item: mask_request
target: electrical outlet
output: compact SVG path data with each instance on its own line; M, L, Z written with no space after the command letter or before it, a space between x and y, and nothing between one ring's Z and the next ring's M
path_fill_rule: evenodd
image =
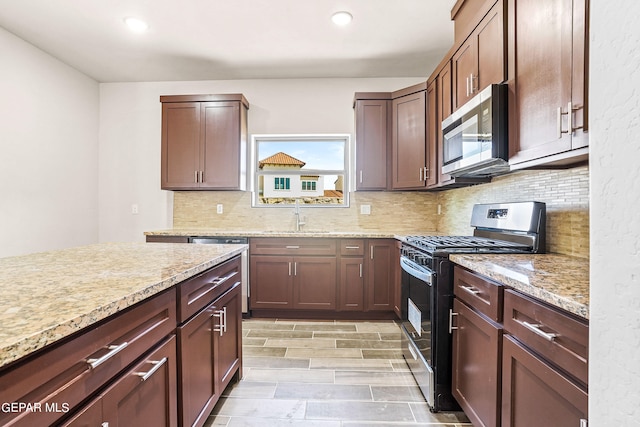
M371 205L367 205L369 204L365 205L361 205L360 208L360 213L363 215L370 215L371 213Z
M132 204L131 207L131 212L134 216L135 215L139 214L138 204Z
M223 212L223 204L217 204L217 206L216 210L217 214L222 214Z

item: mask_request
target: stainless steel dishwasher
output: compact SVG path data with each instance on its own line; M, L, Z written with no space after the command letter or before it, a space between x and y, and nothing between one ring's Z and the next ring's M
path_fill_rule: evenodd
M248 254L248 250L244 250L241 254L242 281L241 288L242 312L244 316L248 316L249 312L248 306L249 296L249 277ZM188 242L198 244L248 244L248 237L217 237L190 237Z

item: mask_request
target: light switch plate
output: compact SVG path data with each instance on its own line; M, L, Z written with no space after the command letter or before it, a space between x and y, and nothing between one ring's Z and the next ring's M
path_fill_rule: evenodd
M365 205L361 205L360 208L360 213L363 215L370 215L371 213L371 205L367 205L369 204Z
M223 204L217 204L217 206L216 210L217 214L222 214L223 212Z

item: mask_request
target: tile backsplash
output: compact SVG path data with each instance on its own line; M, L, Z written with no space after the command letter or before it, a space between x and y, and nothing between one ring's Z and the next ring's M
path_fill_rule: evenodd
M589 170L587 165L570 169L524 171L516 172L500 177L495 177L491 183L447 191L440 194L438 201L443 208L438 224L438 231L447 234L469 234L473 231L469 225L472 205L476 203L531 201L545 202L547 209L547 251L585 258L589 258Z
M306 221L304 229L312 231L353 231L390 232L399 234L432 233L455 235L468 235L473 232L469 225L472 205L477 203L525 201L539 201L547 203L547 251L586 258L589 256L589 170L587 166L563 170L548 170L522 171L495 178L491 183L439 192L356 192L351 194L350 208L336 208L302 207L302 215ZM276 208L251 208L251 192L191 191L174 192L174 228L204 228L229 231L292 231L296 225L292 207ZM360 214L361 205L371 205L371 215ZM217 204L223 204L223 214L216 214ZM442 211L438 215L438 205Z

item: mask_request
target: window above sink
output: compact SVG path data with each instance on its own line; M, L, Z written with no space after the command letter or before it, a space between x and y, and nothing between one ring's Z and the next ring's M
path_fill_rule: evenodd
M252 135L251 156L252 207L292 207L298 199L300 205L318 207L347 207L349 203L349 173L351 142L349 134L306 134L284 135Z

